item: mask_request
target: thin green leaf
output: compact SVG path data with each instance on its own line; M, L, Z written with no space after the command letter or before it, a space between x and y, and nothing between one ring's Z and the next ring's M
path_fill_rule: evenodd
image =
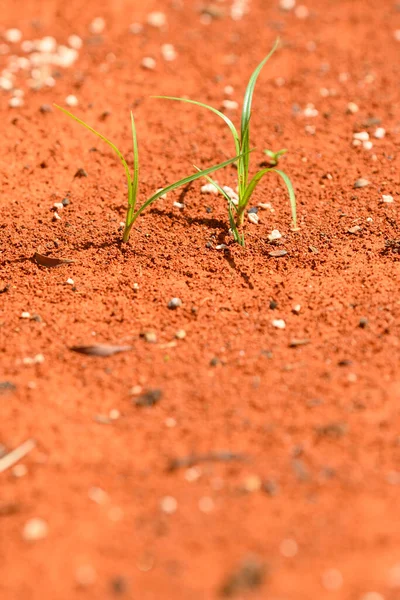
M134 118L132 111L131 112L131 119L132 137L133 147L134 167L133 174L132 191L133 209L135 209L138 189L139 177L139 159L137 139L135 123Z
M211 106L194 100L176 97L164 96L152 96L153 98L173 100L196 105L207 109L218 115L228 126L234 138L235 142L235 146L237 154L241 154L240 145L240 141L238 133L233 123L225 114Z
M257 79L263 67L276 50L279 43L279 38L277 38L273 47L269 53L261 62L257 67L251 76L246 89L242 110L241 123L241 149L245 151L249 144L249 132L248 123L250 119L253 94ZM245 156L243 160L246 177L248 172L249 158Z
M54 106L82 125L87 129L96 135L111 147L115 153L116 153L124 167L126 176L128 183L128 189L131 189L132 184L132 180L129 168L121 152L113 143L100 133L86 123L82 120L77 117L67 110L56 104Z

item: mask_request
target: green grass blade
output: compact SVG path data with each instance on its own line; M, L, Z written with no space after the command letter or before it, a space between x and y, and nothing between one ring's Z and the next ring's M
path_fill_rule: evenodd
M284 172L278 169L272 169L272 171L276 172L283 180L287 188L289 195L292 216L293 226L295 228L297 228L297 216L296 199L294 189L290 179Z
M134 165L132 187L132 193L133 209L135 209L138 189L139 177L139 159L137 139L135 123L134 118L132 111L131 112L131 121L132 135L133 149Z
M279 44L279 38L277 38L273 47L269 53L261 62L254 71L250 78L249 82L246 89L242 110L241 123L241 149L244 153L247 151L249 144L249 131L248 124L250 120L252 101L255 85L258 77L263 67L276 50ZM244 163L245 173L248 173L249 158L248 155L243 158Z
M109 140L104 136L82 120L77 117L67 110L56 104L53 105L71 118L76 121L87 129L93 133L109 145L119 158L124 167L126 176L128 183L128 190L131 190L132 186L132 180L129 168L122 154L118 148ZM129 193L129 199L130 197L130 191Z
M247 187L245 195L243 204L241 206L245 207L248 203L255 188L263 176L270 172L274 172L278 174L283 180L287 188L289 195L293 225L296 229L297 225L297 220L296 201L294 189L290 179L284 172L278 169L274 168L267 168L262 170L261 170L253 176Z
M242 155L238 155L238 156L203 170L197 172L174 183L160 190L155 194L148 199L144 203L138 210L136 213L135 218L146 208L156 200L165 194L177 188L187 184L193 181L209 174L220 169L225 167L233 163L239 159Z
M244 240L240 234L237 228L234 216L233 211L237 212L238 209L229 196L221 186L214 180L209 176L205 175L206 180L215 186L220 193L220 194L224 196L227 201L228 208L228 212L230 227L232 231L233 235L235 241L243 246L244 246Z
M162 99L173 100L196 105L207 109L211 111L220 117L228 126L234 138L235 142L236 153L239 155L241 153L240 146L240 141L238 133L235 126L232 122L225 114L211 106L200 102L188 99L176 97L164 96L152 96L153 98Z

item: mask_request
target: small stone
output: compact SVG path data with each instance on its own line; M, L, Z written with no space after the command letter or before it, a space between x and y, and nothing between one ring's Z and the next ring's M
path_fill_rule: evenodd
M40 518L31 518L26 522L22 532L23 538L27 541L37 541L46 538L48 534L48 527L47 522Z
M199 504L198 502L199 510L202 512L208 514L212 512L214 510L215 506L213 499L210 497L206 496L199 499Z
M68 278L66 281L66 284L69 285L73 286L74 284L74 280L72 278Z
M97 579L97 575L96 571L92 565L81 565L76 569L75 576L76 581L79 586L86 587L94 584Z
M355 189L362 188L367 186L370 185L370 181L366 179L362 178L360 178L355 181L354 186Z
M281 10L288 11L292 10L295 6L296 4L296 0L280 0L279 2L279 6Z
M347 106L347 113L352 114L354 114L358 112L359 110L359 108L357 104L353 102L349 102Z
M259 476L257 475L251 475L247 477L246 478L243 483L243 488L246 492L251 493L255 492L260 490L262 486L262 482Z
M268 254L270 257L277 258L287 255L287 250L283 249L279 249L281 250L274 250L269 252Z
M178 202L179 201L174 201L173 204L174 207L179 209L181 210L185 208L185 207L184 203Z
M228 248L228 246L224 244L220 244L215 247L217 251L218 250L224 250Z
M168 309L173 310L177 309L178 307L182 306L182 301L180 298L174 297L169 301L167 305Z
M133 289L135 292L139 290L140 288L139 284L136 282L134 282L132 288L133 286Z
M226 85L223 90L225 95L230 96L234 93L234 89L233 86L229 85Z
M157 343L158 338L156 333L152 331L146 331L141 334L141 337L143 337L147 343Z
M365 329L367 327L368 323L368 319L364 317L361 317L359 321L359 327L363 329Z
M64 206L62 202L57 202L53 204L53 208L55 208L57 210L61 210L65 207Z
M74 49L77 50L81 49L83 42L81 38L77 35L73 34L69 36L67 41L68 41L69 46Z
M286 324L284 320L282 319L274 319L272 322L273 327L282 330L286 328Z
M27 469L26 465L22 464L17 464L19 465L15 465L12 469L12 473L14 477L19 478L23 477L24 476L28 473L28 469Z
M21 41L22 37L22 33L19 29L15 28L7 29L4 35L5 40L10 43L17 43Z
M97 35L101 34L104 30L106 25L104 18L100 17L96 17L91 23L89 27L90 32Z
M165 497L161 499L160 506L161 510L165 513L170 515L176 512L178 505L177 501L174 497L170 496L165 496Z
M382 202L387 203L393 203L394 201L393 196L389 195L382 195Z
M154 70L156 66L156 62L154 58L150 57L144 57L141 62L142 69L143 68L149 70Z
M222 102L222 107L227 110L237 110L239 106L238 102L232 100L224 99Z
M109 500L109 497L107 493L102 489L94 486L89 489L88 494L89 499L91 500L97 504L102 505L106 504Z
M324 588L328 591L336 591L342 588L343 582L343 577L340 571L334 567L323 572L322 577L322 584Z
M159 389L149 389L140 395L139 395L135 402L136 406L141 407L151 407L157 404L160 400L162 396L162 391Z
M269 304L269 307L272 311L273 310L277 309L278 305L278 304L275 300L271 300Z
M70 203L70 202L69 198L64 198L62 201L62 203L64 207L69 205Z
M184 476L186 481L191 483L192 482L196 481L200 478L201 474L201 470L200 467L194 466L195 467L191 467L186 470Z
M5 91L8 91L12 90L13 86L12 80L5 77L0 77L0 88Z
M306 106L306 107L303 112L304 116L307 117L314 117L318 116L319 112L312 103L308 103Z
M174 61L177 57L177 54L173 45L168 43L161 45L161 53L165 61L170 62Z
M83 168L79 168L76 172L74 176L74 178L81 178L88 177L88 173Z
M299 304L297 304L293 306L292 311L293 313L298 315L299 314L300 314L301 309L301 305Z
M251 213L249 212L247 216L249 221L254 224L258 224L259 222L259 217L257 213L251 212Z
M238 205L239 200L237 192L234 191L231 187L227 186L223 186L222 188L224 192L228 195L231 200L232 200L233 204Z
M181 340L185 339L186 335L186 331L183 329L179 329L175 334L175 338Z
M353 139L356 140L363 142L369 140L369 134L367 131L363 131L361 132L357 132L353 134Z
M297 543L293 538L283 539L282 541L279 548L280 549L280 553L286 558L293 558L298 552L298 545Z
M375 130L374 135L374 137L377 139L382 139L384 138L386 134L386 130L384 128L380 127L379 127Z
M359 232L361 230L361 226L360 228L359 224L348 229L347 232L351 234L355 234Z
M13 97L11 98L10 98L8 103L10 108L18 108L23 106L24 102L22 98L18 97Z
M112 420L117 420L120 418L121 414L119 410L117 409L111 409L109 412L109 418Z
M362 142L363 148L368 151L372 149L373 145L373 143L369 140Z
M28 312L25 311L21 313L20 318L25 319L29 319L31 318L31 314Z
M294 12L296 17L299 19L306 19L309 15L309 10L306 6L302 5L296 7Z
M55 221L59 221L61 220L61 216L57 213L59 212L54 212L53 215L52 220Z
M272 242L274 242L282 238L282 234L278 231L280 230L274 229L276 230L272 230L272 232L267 236L269 241Z
M76 107L79 103L77 97L71 94L66 97L65 102L69 107Z
M131 388L129 392L131 396L132 395L136 396L140 394L142 394L141 393L143 389L141 385L136 385Z
M167 20L166 16L163 12L157 11L153 11L148 14L147 19L147 24L148 24L153 27L157 28L161 28L165 26L167 22Z
M201 193L206 194L211 194L218 195L219 192L217 188L214 184L210 183L207 183L201 187Z
M177 424L177 420L172 417L167 417L165 420L165 426L168 428L174 428Z

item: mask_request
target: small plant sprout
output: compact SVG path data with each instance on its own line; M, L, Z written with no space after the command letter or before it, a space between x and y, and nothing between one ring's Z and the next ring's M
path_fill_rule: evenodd
M77 122L96 135L111 147L120 160L124 168L128 187L128 202L124 228L123 233L123 242L128 242L133 225L141 213L149 206L165 194L202 177L206 177L215 171L236 162L240 157L238 156L203 170L196 168L197 172L159 190L149 198L138 208L137 205L137 200L139 177L139 164L138 149L135 122L131 111L131 123L133 147L133 170L132 173L124 157L120 151L113 143L100 133L83 121L65 109L55 104L56 107Z
M280 157L286 153L288 149L282 149L276 152L274 152L268 149L267 149L263 152L267 155L269 163L271 166L275 166L278 164Z
M271 167L260 170L249 179L250 129L251 109L254 90L257 79L262 69L278 47L279 39L275 43L270 52L257 67L251 76L246 89L242 109L240 133L236 128L232 121L223 113L211 106L191 99L167 96L156 96L156 98L174 100L196 105L209 110L220 117L228 125L234 140L236 153L239 157L237 162L238 176L238 199L237 203L215 182L208 175L204 175L210 183L214 184L227 201L230 225L235 241L244 246L244 236L239 230L243 224L245 211L256 186L265 175L270 172L275 172L282 178L288 190L291 208L293 227L297 229L296 202L294 190L290 179L282 170L275 168L279 159L287 150L281 150L275 153L271 151L265 151L270 159Z

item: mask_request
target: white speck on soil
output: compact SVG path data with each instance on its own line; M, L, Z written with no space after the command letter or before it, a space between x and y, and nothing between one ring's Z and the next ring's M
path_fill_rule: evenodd
M343 582L343 577L341 573L338 569L334 568L326 569L322 574L322 584L324 588L328 591L337 591L342 588Z
M22 464L18 464L13 467L11 472L14 477L19 478L24 477L28 472L26 465Z
M161 28L165 26L167 22L167 20L166 15L162 12L158 11L154 11L154 12L149 13L147 17L147 24L148 24L153 27L157 28Z
M239 106L238 102L237 102L233 100L225 99L222 102L222 106L227 110L237 110Z
M45 359L43 355L44 354L38 354L33 357L25 357L22 359L22 363L27 366L31 366L37 364L41 364L43 363Z
M297 304L293 306L292 311L295 314L299 314L301 310L301 305L299 304Z
M167 514L172 514L176 512L177 510L178 505L177 501L174 497L170 496L166 496L161 499L160 504L161 511Z
M262 485L262 481L258 475L254 474L255 475L250 475L246 477L243 483L243 488L246 492L251 493L252 493L256 492L260 490Z
M166 43L161 46L161 54L165 61L170 62L174 61L177 57L177 54L175 49L173 45L169 43Z
M251 212L253 213L248 213L248 215L247 216L249 221L254 224L258 224L259 222L259 217L257 213L255 213Z
M386 134L386 130L382 127L378 127L375 131L374 133L374 137L377 139L382 139L384 138Z
M318 116L319 112L312 103L308 103L306 106L306 107L303 112L304 116L307 117L314 117Z
M304 5L298 5L300 6L296 7L294 12L296 17L301 20L306 19L309 15L309 9Z
M185 208L185 205L184 204L177 201L174 201L173 204L174 207L179 209L181 210Z
M225 95L230 96L234 93L234 89L233 86L229 85L226 85L223 90Z
M69 285L73 286L74 284L74 280L72 278L68 278L66 281L66 284Z
M142 69L143 68L149 70L154 70L156 66L156 62L154 58L150 57L144 57L141 62Z
M40 518L30 518L25 524L22 533L23 539L27 541L37 541L46 538L48 534L48 527L47 522Z
M98 487L91 487L88 492L88 496L90 500L91 500L97 504L102 505L106 504L108 502L109 498L108 494L102 489Z
M59 221L61 220L61 216L57 213L59 212L55 212L54 211L52 220L55 221Z
M373 592L368 592L361 596L360 600L385 600L385 597L381 594L377 592L371 591Z
M96 17L91 23L89 27L90 32L97 35L101 34L104 30L106 25L104 18L100 17Z
M171 310L175 310L177 308L182 306L182 301L181 299L177 297L173 297L168 303L167 307Z
M11 98L10 98L8 103L11 108L18 108L23 106L24 102L22 98L18 97L13 97Z
M363 142L369 140L369 133L366 131L362 131L360 132L355 132L353 135L353 139L356 140Z
M393 196L389 195L382 195L382 202L387 203L393 203L394 201Z
M140 34L143 30L143 25L140 23L133 23L129 26L129 30L132 34L136 35Z
M278 231L280 230L274 229L276 230L272 230L272 232L267 236L269 241L272 242L282 238L282 234Z
M201 474L202 473L200 468L196 466L187 469L184 475L185 480L188 482L192 482L196 481L200 478Z
M17 43L21 41L22 37L22 33L19 29L13 28L6 30L5 34L4 35L5 40L10 43Z
M20 318L25 319L29 319L31 318L31 314L29 312L25 311L21 313Z
M69 46L74 49L77 50L81 49L83 42L81 38L77 35L75 34L73 34L69 36L67 41L68 41Z
M119 410L117 409L111 409L109 412L109 418L112 420L117 420L120 418L121 414Z
M272 322L273 327L277 328L282 330L286 328L286 324L284 320L282 319L274 319Z
M186 331L183 329L179 329L175 334L175 338L181 340L185 339L186 337Z
M218 250L223 250L227 248L227 245L225 244L220 244L215 247L217 251Z
M141 385L136 385L132 387L129 392L130 394L131 395L135 395L133 396L139 395L142 393L143 389Z
M281 555L285 557L286 558L292 558L297 555L298 551L298 546L297 542L293 539L292 538L288 538L281 541L279 548Z
M171 417L167 417L165 420L165 426L168 428L174 428L177 424L177 422L175 418Z
M206 194L213 194L217 195L219 192L217 188L214 184L210 183L208 183L201 186L201 193Z
M79 103L77 97L71 94L66 97L65 101L68 107L76 107Z
M279 6L281 10L287 11L291 11L295 6L296 4L296 0L280 0L279 2Z
M364 149L369 151L370 150L372 149L373 145L373 143L371 141L367 140L362 142L363 146Z
M239 201L238 195L231 187L227 186L223 186L222 188L223 190L229 197L235 205L237 205Z

